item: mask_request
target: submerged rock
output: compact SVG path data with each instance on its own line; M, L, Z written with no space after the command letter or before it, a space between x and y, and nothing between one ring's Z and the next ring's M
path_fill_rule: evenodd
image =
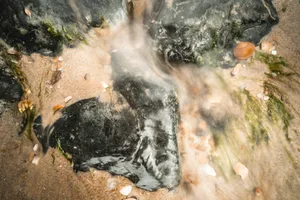
M148 190L154 190L164 187L170 189L176 188L180 181L180 170L176 135L179 118L179 104L172 85L163 80L152 71L148 63L142 56L130 51L123 52L120 49L117 53L113 53L112 57L114 88L117 98L117 103L101 102L101 98L92 98L79 101L67 107L62 110L62 115L55 123L44 128L42 126L42 118L38 117L35 122L34 129L37 136L46 152L48 145L61 148L66 154L70 154L74 163L74 170L86 171L91 167L101 170L106 170L112 174L125 176L139 187Z
M161 1L154 1L153 6L153 11L147 16L146 21L150 28L150 33L153 39L158 52L164 56L167 61L174 62L182 62L212 65L220 64L224 66L233 65L232 50L235 44L236 40L251 42L257 44L263 36L269 32L274 24L278 23L278 17L271 0L255 0L251 1L243 0L200 0L196 1L192 0L173 0L171 5Z
M0 99L3 100L10 102L16 102L20 100L22 96L23 92L23 90L21 86L13 75L10 73L8 68L5 69L1 69L0 67Z
M116 0L112 1L106 0L87 0L83 1L77 0L54 0L50 1L44 0L1 0L0 15L0 37L10 45L25 53L32 53L36 52L41 54L53 56L58 54L62 49L63 44L70 46L76 44L79 40L83 40L83 33L87 31L90 27L101 26L105 20L109 23L115 23L126 18L126 7L122 2L124 0Z

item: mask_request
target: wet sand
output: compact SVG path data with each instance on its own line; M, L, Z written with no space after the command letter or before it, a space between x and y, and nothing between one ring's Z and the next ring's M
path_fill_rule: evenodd
M106 172L94 170L84 173L73 173L71 164L56 150L51 148L44 157L40 149L35 153L40 159L38 165L32 164L33 151L34 143L24 136L17 136L18 126L21 116L17 111L10 111L3 113L0 122L0 199L22 199L26 200L35 199L74 199L120 200L126 197L119 192L123 186L132 185L133 189L129 196L136 196L139 200L192 199L288 199L295 200L300 198L300 174L299 165L300 157L299 153L300 143L299 137L300 129L300 78L298 74L287 77L283 76L278 80L271 80L283 93L284 101L294 118L290 127L290 143L285 142L273 135L270 145L255 149L251 154L247 151L240 150L242 156L232 157L245 164L249 171L249 178L244 180L239 176L231 176L227 180L211 159L215 147L211 140L210 124L204 116L192 115L193 111L198 109L197 100L203 103L202 107L212 111L211 115L226 118L226 113L236 114L238 117L239 110L231 111L235 108L234 103L230 104L230 98L222 87L221 81L215 81L217 74L224 78L231 91L245 86L254 97L263 92L263 82L268 79L264 73L268 71L267 65L255 61L252 64L249 60L234 78L230 74L232 69L219 69L203 71L207 76L203 76L193 88L181 77L178 82L182 81L181 96L181 111L182 119L178 136L182 158L183 180L179 188L175 191L169 192L164 189L154 192L148 192L137 188L129 181L123 177L113 176ZM99 42L90 42L90 47L84 44L72 49L65 49L62 55L62 62L37 55L22 58L22 69L27 77L32 93L30 97L37 106L39 111L49 118L45 122L50 123L58 117L60 113L52 114L53 105L68 105L80 99L98 96L110 102L112 96L105 88L103 82L111 86L110 74L111 70L109 66L110 58L108 51L112 50L105 39L105 33L95 30L90 33L90 41L94 41L101 37ZM299 17L300 7L296 0L275 0L275 5L279 15L280 21L264 39L269 40L275 40L278 55L284 57L292 71L300 74L300 37L299 33L300 27ZM216 177L195 171L204 164L210 164L216 173ZM55 84L51 84L52 74L56 71L58 66L62 71L61 79ZM184 98L186 90L195 95L194 99ZM200 129L204 131L199 137L195 137L194 131ZM63 100L69 95L73 97L67 104ZM109 188L109 182L117 183L114 189ZM240 140L247 141L246 135L242 135ZM179 71L185 73L188 79L190 71ZM291 155L294 160L293 165L290 159ZM230 147L224 146L225 151ZM209 89L208 93L202 92Z

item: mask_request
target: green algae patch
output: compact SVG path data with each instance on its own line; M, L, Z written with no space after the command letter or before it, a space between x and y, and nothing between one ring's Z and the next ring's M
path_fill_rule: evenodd
M281 96L280 90L275 86L270 83L266 82L264 84L264 89L269 92L269 99L267 103L267 106L268 116L271 121L275 123L282 123L283 125L283 131L285 132L285 136L288 142L289 141L290 141L289 135L289 131L288 129L290 125L293 118L293 117L288 110L284 104L284 102L277 96Z
M56 148L60 154L64 157L71 163L72 163L72 156L68 153L63 150L61 146L61 143L59 139L57 139L56 146Z
M249 92L250 91L243 91L243 92L246 98L245 97L245 102L243 106L244 107L244 111L245 119L247 120L250 131L249 137L249 141L253 144L259 145L262 141L267 142L269 141L269 137L268 132L264 124L263 123L263 119L265 118L263 105L259 100L252 96Z
M255 56L256 59L263 63L267 64L271 72L280 74L283 73L283 67L287 67L288 65L284 59L283 57L277 56L271 54L263 53L265 52L256 51Z
M52 37L57 40L68 46L72 46L76 44L77 42L81 41L85 42L86 40L83 34L80 32L78 30L75 26L76 25L57 26L55 26L53 22L50 20L46 20L41 23L46 30L51 36Z
M44 21L43 23L42 21L42 24L46 29L49 34L53 37L62 38L62 36L61 31L60 31L54 26L52 22L48 21Z

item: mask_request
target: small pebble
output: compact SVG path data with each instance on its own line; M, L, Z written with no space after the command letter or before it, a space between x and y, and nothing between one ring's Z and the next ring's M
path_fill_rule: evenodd
M265 52L267 53L271 53L274 49L275 51L275 45L271 42L267 41L263 41L260 46L260 49Z
M65 98L64 101L65 103L69 102L72 98L72 96L69 96Z
M258 196L262 195L262 191L258 186L256 189L255 187L255 192L256 196Z
M208 175L212 176L216 176L216 173L214 169L208 164L202 164L200 167L201 171Z
M231 72L232 77L233 76L236 76L239 72L242 66L242 64L238 63L233 69Z
M111 178L107 180L107 188L108 190L112 190L116 188L117 184L116 179L115 178Z
M257 93L257 98L259 99L263 99L263 94L259 93L258 95Z
M41 157L35 156L32 161L32 164L37 165L38 165L40 158Z
M38 144L35 144L33 148L33 151L37 151L38 149Z
M238 175L240 175L243 180L248 176L248 174L249 170L241 163L239 161L236 165L235 163L234 170Z
M264 96L263 99L265 101L269 100L269 96Z
M277 51L276 50L272 50L271 53L273 55L277 55Z
M130 194L132 190L132 186L128 185L128 186L123 187L120 191L121 194L125 196L129 195Z
M277 74L273 72L272 71L272 75L271 73L272 77L276 78L274 77L277 77Z
M104 91L106 91L106 89L110 86L108 84L103 81L101 82L103 89L104 87Z
M17 51L13 48L9 48L8 50L7 48L7 53L13 55L17 53Z
M60 56L58 59L58 61L62 62L63 60L64 59Z

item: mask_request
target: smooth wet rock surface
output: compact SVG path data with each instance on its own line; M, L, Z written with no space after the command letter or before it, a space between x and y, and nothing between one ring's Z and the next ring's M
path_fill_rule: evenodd
M154 1L153 6L153 10L146 19L146 24L150 27L149 30L154 41L154 45L158 52L169 62L182 63L196 63L200 65L220 65L224 67L232 66L233 61L232 50L237 40L251 42L255 44L259 43L261 38L265 36L271 29L273 25L278 23L278 18L277 13L270 0L256 0L252 1L242 0L229 0L224 1L216 0L202 0L198 1L188 0L173 0L168 4L163 1Z
M117 104L101 102L101 97L81 100L65 108L62 112L62 116L52 125L45 128L42 127L42 118L38 117L35 122L35 133L42 144L45 152L49 146L54 147L59 147L66 153L70 154L74 163L74 169L77 171L86 171L91 167L101 170L105 170L115 175L121 175L130 179L136 186L148 190L154 190L164 187L170 189L174 189L179 183L181 174L180 170L176 135L179 118L179 109L178 100L172 85L159 77L151 70L148 62L139 60L141 58L137 51L124 53L120 50L112 55L113 76L114 84L113 88L117 94ZM132 59L134 54L136 59Z
M54 56L61 52L64 44L72 47L73 46L84 40L84 33L86 33L89 28L103 25L104 21L111 24L120 22L126 18L126 7L121 0L107 1L109 0L95 0L79 1L57 0L53 1L39 0L4 0L1 2L0 15L0 36L5 42L21 51L25 53L40 53L46 55Z

